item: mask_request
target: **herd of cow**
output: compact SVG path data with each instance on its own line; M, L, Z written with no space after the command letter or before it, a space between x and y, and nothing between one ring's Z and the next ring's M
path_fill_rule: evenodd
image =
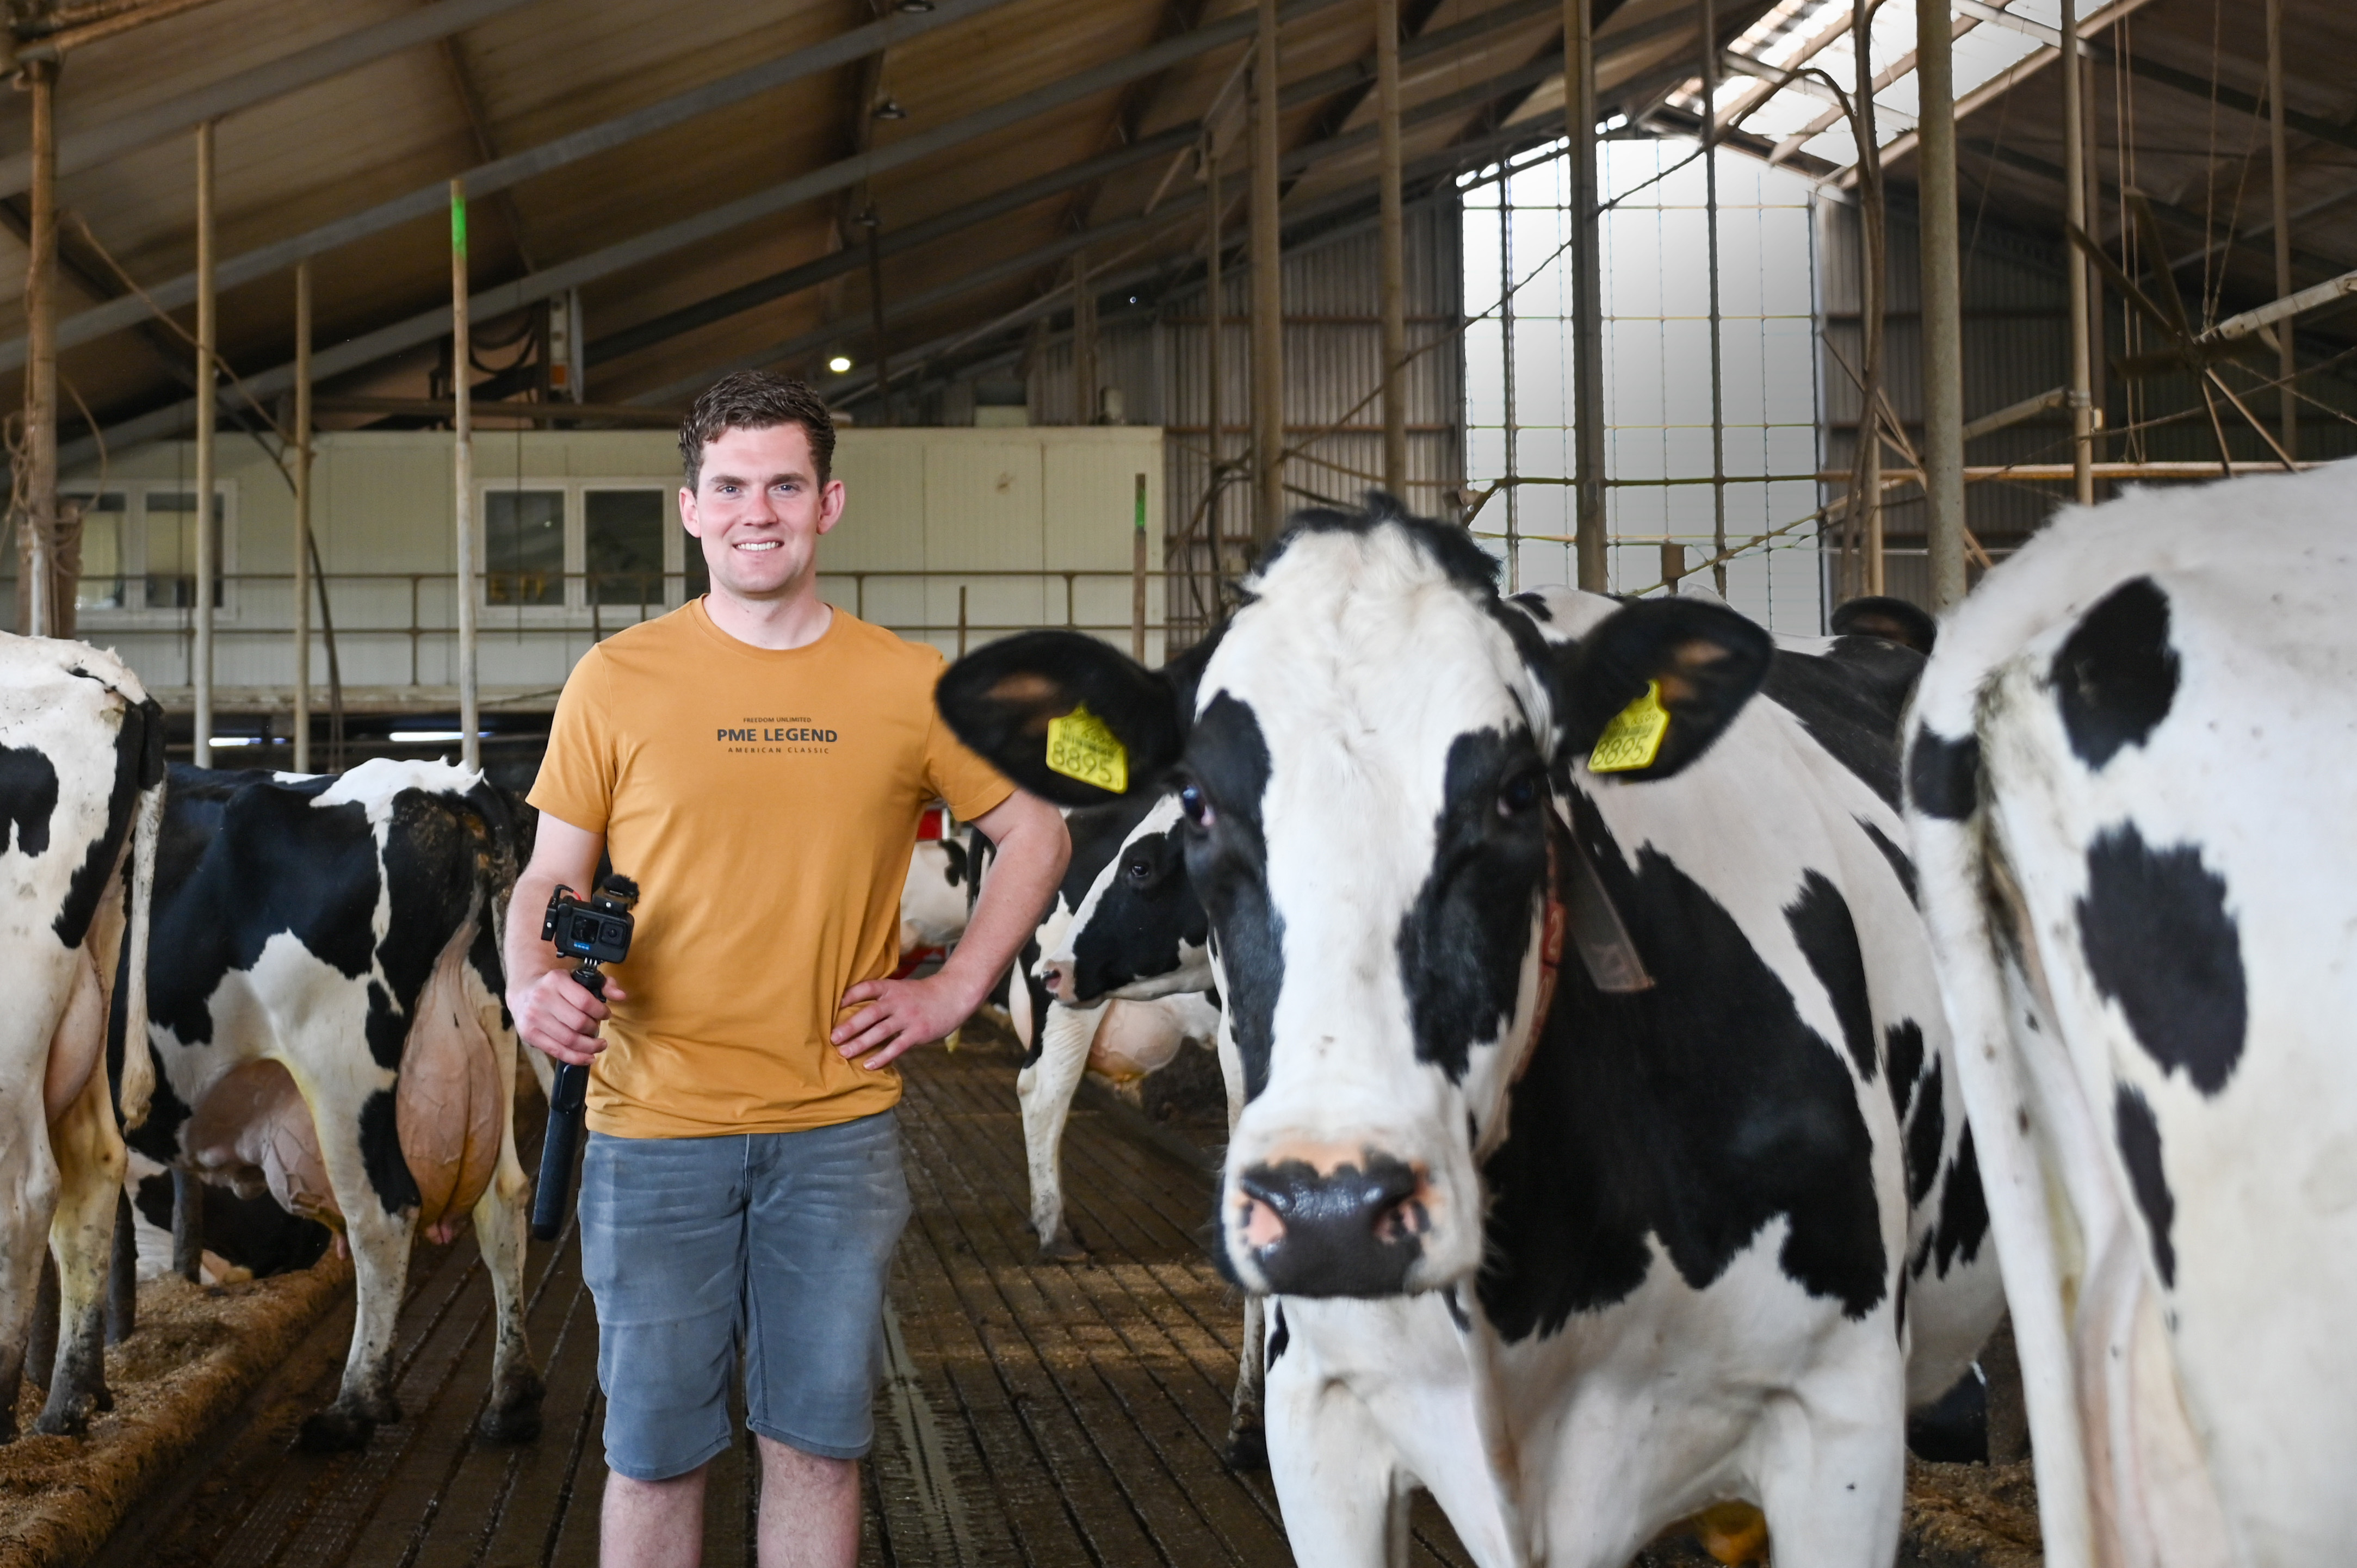
M1248 1304L1232 1453L1266 1452L1297 1561L1340 1567L1393 1559L1414 1488L1430 1491L1479 1564L1617 1568L1676 1520L1754 1505L1778 1563L1885 1568L1899 1543L1909 1415L1958 1383L2008 1307L2023 1374L2048 1560L2061 1568L2289 1568L2338 1544L2338 1482L2357 1457L2357 1058L2340 1041L2357 1008L2357 841L2335 768L2357 733L2357 462L2068 512L1938 625L1895 600L1843 606L1828 639L1776 638L1706 596L1627 601L1552 588L1506 596L1470 538L1394 508L1303 513L1218 635L1154 671L1080 633L1030 632L962 659L938 697L957 733L1019 783L1071 809L1073 865L1010 981L1035 1229L1047 1256L1073 1256L1056 1149L1082 1073L1152 1071L1190 1039L1216 1046L1230 1102L1213 1251ZM539 1389L518 1317L525 1189L510 1113L519 1052L502 1002L496 931L532 824L499 789L447 766L372 763L332 779L165 769L159 714L127 669L82 645L0 642L0 940L21 1001L0 1020L0 1437L12 1433L44 1234L62 1307L40 1430L75 1431L104 1402L102 1299L128 1146L328 1222L351 1247L360 1308L341 1391L305 1440L334 1446L398 1416L385 1373L411 1236L470 1213L500 1311L489 1435L536 1432ZM989 846L956 837L920 846L902 912L909 945L952 941ZM1122 795L1061 770L1049 736L1060 720L1125 753Z

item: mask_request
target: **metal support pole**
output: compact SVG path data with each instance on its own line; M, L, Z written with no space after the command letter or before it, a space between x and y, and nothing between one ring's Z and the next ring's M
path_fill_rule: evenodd
M1146 657L1149 546L1146 530L1147 476L1141 472L1135 475L1134 498L1134 523L1132 620L1132 657L1142 662Z
M214 524L217 325L214 220L214 124L207 121L196 132L198 260L195 436L194 632L190 671L194 714L193 759L198 767L211 767L213 709L213 629L217 535Z
M1577 585L1586 591L1605 592L1609 585L1609 545L1606 532L1599 183L1598 161L1596 63L1590 0L1566 0L1567 129L1572 142L1569 202L1574 227L1574 317L1575 531Z
M1953 80L1953 40L1949 0L1916 0L1918 41L1917 67L1921 84L1918 160L1921 209L1920 260L1922 328L1925 489L1932 608L1943 611L1963 599L1966 589L1961 323L1960 242Z
M453 360L457 653L462 766L471 770L480 768L471 415L469 291L466 193L462 180L450 181L453 325ZM593 606L597 603L597 583L586 585Z
M310 367L312 338L312 273L307 258L296 269L296 325L294 407L294 551L295 554L293 772L310 772L311 662L311 475L313 453L313 392Z
M1255 558L1266 553L1283 528L1284 386L1279 177L1277 0L1258 0L1258 32L1251 77L1253 150L1251 188L1252 369L1254 476L1257 488L1252 533Z
M1519 510L1517 369L1514 344L1515 324L1512 305L1512 177L1501 177L1498 183L1500 319L1503 456L1505 578L1508 592L1519 591L1520 517Z
M2075 499L2083 505L2093 502L2092 401L2091 302L2086 262L2074 246L2065 246L2070 316L2070 360L2069 401L2072 429L2072 461ZM2075 0L2060 0L2059 31L2061 37L2061 69L2065 203L2067 223L2083 232L2086 227L2084 120L2081 102L2083 82Z
M1853 586L1868 595L1885 594L1885 516L1882 504L1880 389L1884 322L1884 274L1887 262L1886 213L1875 112L1870 21L1878 5L1862 2L1854 12L1856 72L1854 89L1857 116L1860 216L1859 278L1861 337L1857 506L1862 515L1856 535L1860 544L1863 570Z
M1725 420L1722 338L1723 328L1718 230L1719 207L1717 167L1717 98L1719 66L1715 0L1699 0L1702 40L1703 134L1705 165L1709 345L1712 411L1713 579L1715 591L1723 597L1727 588L1727 551Z
M2291 240L2281 33L2281 0L2265 0L2266 58L2266 99L2268 103L2276 298L2292 295ZM2278 350L2280 445L2287 457L2298 458L2298 403L2291 381L2298 370L2293 322L2287 320L2277 325Z
M1383 431L1383 479L1385 490L1404 499L1407 484L1405 299L1404 218L1401 164L1399 25L1398 0L1375 0L1376 59L1376 103L1380 143L1379 224Z
M57 231L56 227L54 109L57 65L35 60L24 68L30 93L32 154L27 271L25 300L28 350L25 393L26 478L23 517L24 544L19 555L21 624L29 636L64 635L58 577L58 406L56 280Z
M1206 129L1202 154L1205 179L1209 192L1205 313L1207 339L1206 401L1209 459L1206 471L1207 496L1205 527L1209 548L1209 571L1214 592L1204 599L1207 613L1217 616L1217 584L1228 575L1221 470L1224 448L1224 387L1222 231L1224 207L1214 129Z
M872 212L866 218L866 252L879 422L889 426L894 422L889 401L889 375L879 221Z

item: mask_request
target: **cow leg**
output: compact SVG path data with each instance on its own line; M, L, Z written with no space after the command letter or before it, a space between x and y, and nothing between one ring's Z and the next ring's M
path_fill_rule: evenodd
M1268 1466L1268 1447L1263 1415L1263 1388L1265 1361L1265 1333L1267 1297L1248 1293L1243 1303L1243 1319L1237 1377L1232 1394L1231 1422L1222 1448L1222 1460L1232 1470L1265 1470Z
M131 1337L136 1327L137 1244L134 1211L127 1188L117 1190L114 1227L106 1290L106 1336L109 1345L121 1343Z
M504 1116L496 1175L472 1208L473 1232L494 1289L498 1340L495 1348L490 1397L477 1424L481 1436L496 1442L527 1442L540 1435L544 1385L531 1359L523 1320L528 1181L516 1153L513 1115ZM511 1053L507 1062L508 1101L512 1102L514 1068Z
M59 1178L43 1104L39 1095L0 1094L0 1169L23 1173L17 1190L0 1195L0 1444L13 1441L17 1434L16 1413L34 1316L40 1273L48 1257L47 1239L59 1192Z
M1065 1220L1060 1179L1060 1146L1071 1108L1104 1005L1069 1007L1059 1004L1049 1007L1039 1024L1041 1045L1039 1057L1019 1073L1017 1083L1031 1191L1031 1219L1044 1259L1067 1260L1086 1256Z
M1307 1365L1308 1357L1299 1348L1272 1368L1268 1383L1269 1466L1297 1568L1402 1568L1406 1535L1400 1514L1408 1489L1391 1443L1370 1411L1347 1384L1319 1376Z
M335 1183L355 1271L355 1319L353 1336L339 1395L331 1404L306 1418L298 1435L299 1446L316 1454L364 1446L375 1426L402 1419L393 1382L393 1349L395 1324L404 1290L415 1219L414 1208L387 1215L371 1185L361 1179ZM360 1152L355 1144L346 1152L350 1164L358 1166ZM329 1171L337 1173L337 1160L329 1153Z
M1892 1561L1899 1537L1904 1494L1904 1423L1893 1418L1900 1406L1900 1374L1895 1370L1876 1399L1870 1378L1847 1377L1830 1399L1811 1397L1823 1391L1803 1387L1799 1399L1783 1402L1770 1414L1759 1487L1773 1562L1823 1568L1881 1568Z
M127 1167L127 1154L117 1128L105 1074L93 1072L68 1112L52 1128L52 1145L59 1165L61 1196L50 1226L50 1249L58 1263L60 1309L58 1353L45 1406L33 1429L43 1434L81 1434L92 1414L113 1408L104 1376L104 1289L112 1256L116 1206Z

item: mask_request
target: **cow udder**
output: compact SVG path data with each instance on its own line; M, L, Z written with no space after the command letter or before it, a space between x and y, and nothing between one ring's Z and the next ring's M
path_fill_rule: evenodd
M499 1004L470 995L463 941L451 943L420 997L404 1048L396 1097L396 1122L404 1157L421 1195L420 1224L445 1228L471 1208L488 1187L497 1167L505 1107L497 1056L485 1015Z

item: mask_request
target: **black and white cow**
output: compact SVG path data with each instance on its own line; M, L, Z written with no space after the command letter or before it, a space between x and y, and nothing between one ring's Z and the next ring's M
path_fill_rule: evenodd
M1314 1565L1383 1562L1413 1486L1429 1487L1480 1563L1617 1568L1665 1525L1730 1500L1760 1507L1779 1560L1844 1568L1888 1564L1900 1529L1906 1408L1938 1397L1960 1376L2002 1306L1968 1135L1949 1102L1950 1053L1898 816L1897 718L1921 658L1876 638L1777 644L1724 606L1679 599L1633 604L1559 591L1501 600L1490 559L1461 532L1404 518L1385 500L1372 513L1307 513L1249 585L1251 595L1194 682L1157 676L1087 639L1030 633L963 660L941 685L942 708L966 740L1035 790L1083 798L1040 761L1047 722L1083 705L1126 746L1130 779L1179 787L1190 880L1210 912L1227 1022L1249 1096L1222 1170L1220 1252L1247 1289L1273 1293L1266 1345L1269 1452L1297 1559ZM1590 771L1609 728L1628 771Z
M2341 749L2357 736L2357 462L2302 474L2130 495L2092 510L2072 510L1991 575L1945 625L1915 704L1907 779L1925 903L1959 1047L1960 1083L1980 1144L2031 1419L2046 1560L2058 1568L2158 1568L2168 1563L2282 1568L2338 1553L2345 1535L2341 1492L2357 1466L2357 1080L2347 1033L2357 1010L2357 846Z
M1063 926L1060 940L1044 950L1039 971L1050 994L1066 1004L1090 1004L1107 998L1143 1000L1213 990L1208 918L1186 875L1183 825L1177 791L1166 789L1134 825L1097 872Z
M512 1104L518 1046L504 1004L499 939L522 832L509 799L477 775L447 765L372 760L335 778L173 769L157 877L146 1037L161 1073L151 1112L130 1138L140 1153L253 1194L265 1189L289 1211L323 1221L345 1236L356 1263L357 1320L339 1398L306 1421L301 1438L312 1449L358 1445L376 1423L398 1420L391 1350L414 1232L422 1225L444 1235L468 1212L495 1294L498 1333L484 1435L519 1441L538 1433L541 1384L525 1346L522 1297L527 1180L513 1146Z
M7 975L8 1004L0 1019L0 1443L12 1439L44 1250L56 1260L62 1329L37 1433L76 1434L111 1402L104 1380L102 1305L125 1155L103 1063L109 1004L138 1017L145 1007L136 985L117 995L117 958L144 950L160 817L164 737L161 714L133 672L112 655L76 642L0 635L0 972ZM124 1101L135 1108L153 1085L144 1075L125 1086Z

